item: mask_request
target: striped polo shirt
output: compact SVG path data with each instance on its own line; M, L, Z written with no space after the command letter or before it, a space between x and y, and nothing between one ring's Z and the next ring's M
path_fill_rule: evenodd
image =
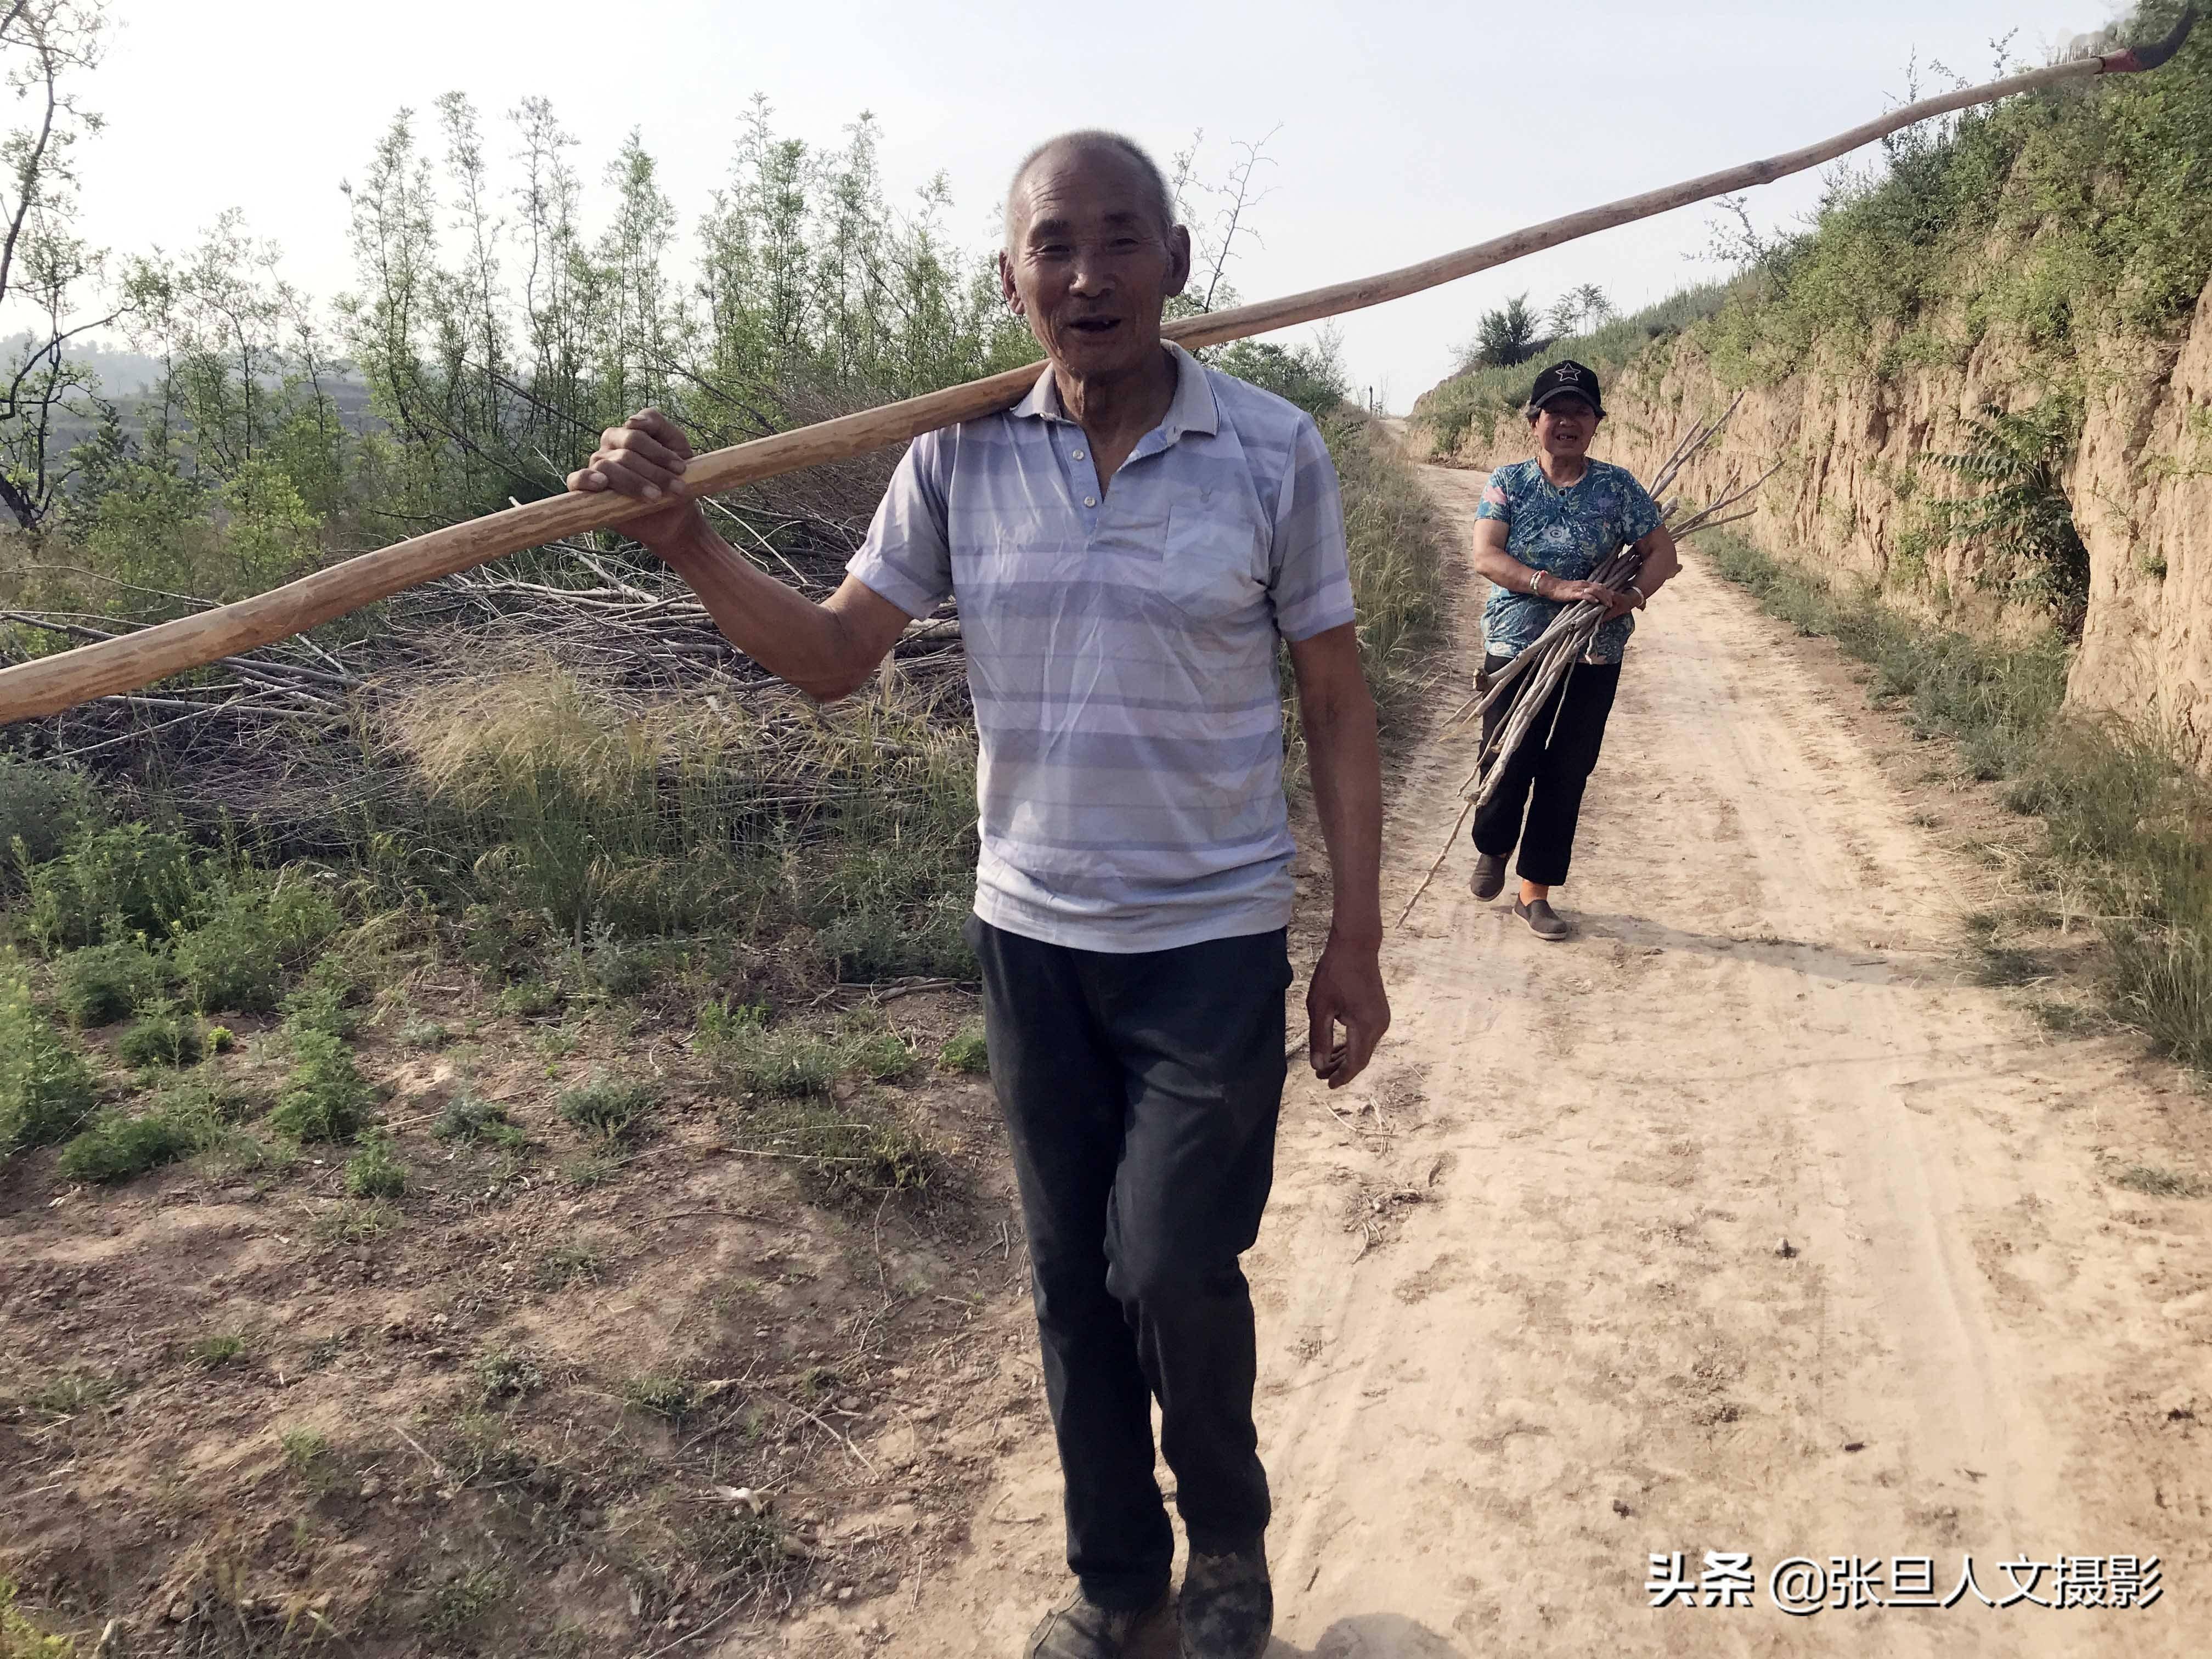
M1065 412L1048 366L1030 393L1009 411L921 436L902 461L849 573L911 617L927 616L951 592L958 603L980 742L978 915L994 927L1053 944L1126 954L1283 927L1293 902L1276 647L1354 621L1336 474L1314 421L1290 403L1208 367L1172 344L1178 383L1168 413L1102 489L1083 429Z

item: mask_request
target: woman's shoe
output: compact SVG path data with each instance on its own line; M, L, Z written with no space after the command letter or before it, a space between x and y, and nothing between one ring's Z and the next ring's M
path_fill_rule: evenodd
M1560 942L1568 937L1568 926L1554 912L1546 899L1540 898L1532 902L1516 901L1512 907L1514 915L1524 921L1537 937L1547 942Z
M1488 902L1498 896L1504 888L1507 863L1507 855L1480 854L1470 883L1470 890L1478 900Z

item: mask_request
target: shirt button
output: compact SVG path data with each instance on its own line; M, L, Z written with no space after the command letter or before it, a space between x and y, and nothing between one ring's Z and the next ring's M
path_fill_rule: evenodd
M1085 450L1079 449L1073 452L1073 459L1079 461L1086 458Z
M1094 497L1085 496L1084 503L1086 507L1094 507L1097 504Z

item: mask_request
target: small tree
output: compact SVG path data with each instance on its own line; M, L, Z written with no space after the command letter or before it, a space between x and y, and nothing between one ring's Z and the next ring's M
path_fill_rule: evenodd
M1475 339L1459 349L1461 373L1474 368L1511 367L1533 358L1548 342L1540 332L1540 322L1525 293L1510 297L1504 306L1484 313L1479 324Z
M106 17L103 0L0 0L0 79L24 113L21 122L0 133L0 309L27 309L34 319L17 349L0 361L0 503L26 532L39 529L57 505L65 475L58 471L52 449L59 416L95 417L96 379L67 355L71 341L117 320L120 308L87 310L88 295L106 291L106 254L74 234L76 144L100 129L100 117L82 106L74 82L98 64Z
M1934 502L1936 526L1948 541L1977 544L1984 555L1977 584L2048 612L2068 634L2078 635L2086 613L2090 572L2087 550L2075 526L2060 475L2075 447L2080 411L2067 398L2052 398L2024 412L2010 413L1990 404L1964 423L1970 446L1960 453L1930 456L1931 464L1984 486L1978 494Z

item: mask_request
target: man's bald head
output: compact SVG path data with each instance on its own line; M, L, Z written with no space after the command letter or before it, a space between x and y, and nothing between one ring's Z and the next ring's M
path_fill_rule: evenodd
M1146 151L1133 140L1123 135L1103 130L1080 130L1057 136L1036 147L1023 158L1010 182L1006 200L1006 246L1012 250L1018 240L1028 210L1027 187L1032 174L1043 166L1076 155L1097 155L1130 169L1140 184L1141 192L1157 215L1158 233L1164 237L1176 222L1173 195L1164 173Z

